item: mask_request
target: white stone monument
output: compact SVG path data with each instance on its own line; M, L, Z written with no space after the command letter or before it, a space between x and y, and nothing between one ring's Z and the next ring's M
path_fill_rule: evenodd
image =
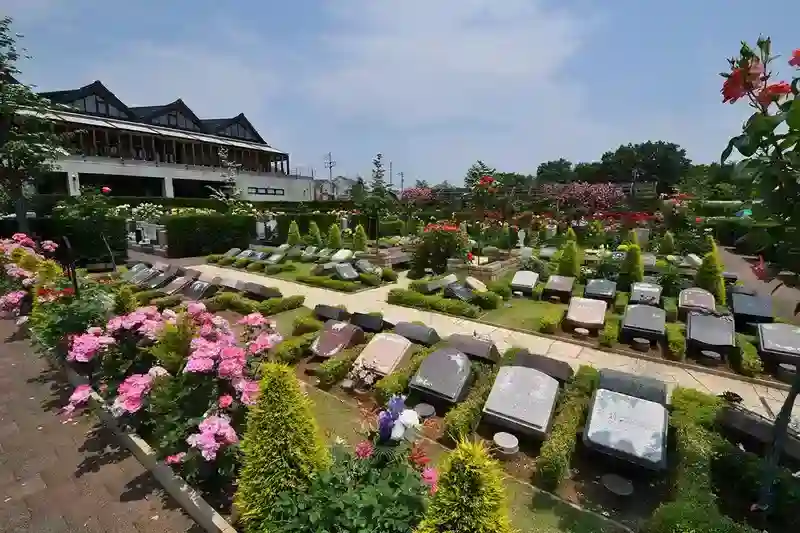
M524 229L522 229L517 232L517 236L518 240L517 246L521 249L524 247L525 243L526 233Z

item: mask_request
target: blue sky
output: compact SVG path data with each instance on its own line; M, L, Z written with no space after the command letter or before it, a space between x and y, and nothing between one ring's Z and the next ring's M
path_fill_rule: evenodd
M0 12L12 15L33 59L22 64L22 79L45 90L78 87L99 78L128 105L156 105L181 97L201 117L231 116L243 111L269 143L292 154L292 166L312 167L324 175L323 158L330 150L337 162L336 174L368 176L373 155L379 151L410 179L459 182L470 164L479 158L504 171L534 172L541 161L563 157L576 161L592 160L622 143L664 139L681 144L696 162L715 161L730 136L737 133L747 108L721 104L719 75L743 38L754 41L760 32L772 36L776 52L787 55L800 44L795 22L800 19L800 3L788 0L767 0L759 4L721 0L696 0L591 2L587 0L403 0L232 0L226 3L208 0L0 0Z

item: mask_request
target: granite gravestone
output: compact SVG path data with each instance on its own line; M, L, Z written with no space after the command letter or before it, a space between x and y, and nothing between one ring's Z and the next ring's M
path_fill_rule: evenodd
M771 323L774 322L771 298L734 292L732 295L732 310L737 329L744 329L749 324Z
M333 357L345 349L364 342L364 332L358 327L348 323L331 320L326 323L324 328L313 342L311 346L311 351L316 357L327 358Z
M276 298L282 298L282 293L277 288L264 286L258 283L246 282L243 286L243 290L247 295L248 297L257 301L261 301Z
M515 272L511 282L511 290L514 292L520 292L526 295L532 295L534 288L539 280L539 274L531 271L523 271Z
M632 284L629 303L634 304L644 304L659 307L662 289L661 286L651 283L637 282Z
M301 255L301 260L305 262L309 262L313 260L316 256L318 248L315 246L310 246L305 249Z
M410 357L413 344L406 338L393 333L379 333L374 336L364 349L356 360L354 366L360 364L381 376L389 375L406 362Z
M687 320L686 336L689 350L712 350L721 354L730 354L735 346L735 330L733 321L730 317L717 316L694 312L689 312Z
M394 330L396 334L400 335L410 340L411 342L428 346L432 346L440 342L440 338L437 332L432 328L423 324L419 324L408 322L398 322L395 326Z
M615 300L617 285L615 281L603 279L592 279L587 282L584 292L585 297L594 299L603 300L609 302Z
M475 292L485 292L488 290L486 285L481 281L474 277L469 276L463 281L466 287Z
M666 312L662 309L653 306L637 304L627 306L625 312L622 323L621 333L628 338L632 338L641 337L649 340L656 341L660 340L665 335L666 316Z
M558 380L536 369L518 366L506 366L500 368L484 407L484 422L505 427L515 432L523 433L539 438L546 438L555 409L559 386Z
M330 258L333 254L335 250L328 248L324 248L316 254L316 260L319 262L329 262Z
M376 333L381 332L384 328L384 321L382 317L383 316L354 312L350 318L349 322L361 328L366 332Z
M223 257L228 258L232 258L236 257L240 252L241 254L241 249L239 248L231 248L230 250L223 255Z
M187 299L192 300L200 300L206 296L210 291L212 286L209 282L205 281L195 281L190 284L186 286L183 292Z
M147 264L143 263L138 263L130 268L119 277L123 281L130 282L135 275L148 268Z
M282 252L275 252L266 259L266 263L269 265L276 265L283 261L286 257L284 253Z
M590 330L599 329L603 326L608 305L606 301L579 297L572 297L567 311L566 318L570 324L576 327L582 327Z
M668 418L668 412L664 405L605 389L598 389L594 395L588 417L583 439L586 445L603 453L637 464L652 470L663 470L666 466L666 453Z
M458 277L454 274L450 274L436 279L431 280L426 283L422 284L421 291L426 294L431 294L443 289L444 288L449 285L458 282Z
M474 295L473 291L459 283L453 283L446 286L443 293L445 298L457 299L465 302L469 302L473 299Z
M713 311L716 309L715 298L709 291L701 288L694 287L682 290L679 294L678 303L680 313L684 316L690 311L695 310L702 310Z
M759 338L759 348L762 356L778 363L786 363L800 367L800 328L791 324L781 323L769 323L767 324L759 324L758 328Z
M336 275L340 280L347 281L355 281L359 279L359 274L353 267L350 263L337 263L334 268Z
M558 249L554 247L544 247L539 250L539 258L547 260L551 259L558 251Z
M134 275L128 282L132 284L141 287L148 281L162 272L154 268L147 268L141 270Z
M471 364L469 359L464 353L453 347L445 347L431 353L423 362L410 382L409 388L426 398L442 400L448 403L457 403L462 397L466 390L471 371Z
M330 259L331 262L343 262L351 260L353 256L353 251L346 249L341 249L332 255Z
M304 250L305 250L305 246L301 245L296 245L287 250L286 253L287 258L296 259L301 257Z
M500 359L500 354L496 345L493 341L476 337L474 335L460 334L453 334L447 340L447 346L453 347L464 353L469 357L489 363L497 363Z
M557 275L550 275L543 291L543 299L549 298L551 296L556 296L560 299L565 302L569 300L571 296L575 279L574 277Z
M140 285L147 290L153 290L158 289L166 285L176 277L177 271L169 270L160 272L145 282Z
M355 268L360 272L367 274L380 275L381 269L372 264L371 262L365 259L360 259L355 262Z
M338 307L321 304L318 304L313 311L315 318L324 321L332 320L337 321L346 321L349 317L349 313L344 309Z
M193 281L191 277L185 276L180 276L173 279L163 290L163 291L167 296L176 294L184 289L187 285Z

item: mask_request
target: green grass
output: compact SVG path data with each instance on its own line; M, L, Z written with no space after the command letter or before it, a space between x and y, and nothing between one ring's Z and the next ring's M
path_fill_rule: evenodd
M263 272L260 274L292 282L296 281L297 276L306 276L311 275L311 271L316 263L305 263L297 261L290 261L292 260L286 261L293 264L296 268L296 270L288 272L283 272L276 274L267 274Z
M563 304L559 304L527 298L512 298L508 303L510 306L503 305L499 308L480 316L479 320L512 328L527 330L534 332L538 330L538 327L541 317L551 314L559 310L566 311L567 305Z
M596 515L576 508L546 493L542 493L530 485L509 476L504 481L510 505L510 515L513 525L519 532L554 533L623 533L623 531ZM306 390L313 402L316 419L330 442L339 437L352 445L364 439L360 431L361 424L360 413L354 405L309 385ZM434 464L440 464L449 450L434 442L428 441L425 447L428 454Z
M275 321L279 332L285 339L292 335L293 323L296 317L310 315L313 311L306 307L301 307L296 309L277 314L270 317Z

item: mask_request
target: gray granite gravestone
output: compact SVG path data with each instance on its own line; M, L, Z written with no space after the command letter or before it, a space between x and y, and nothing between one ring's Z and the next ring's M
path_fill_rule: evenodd
M539 274L531 271L523 271L515 272L511 282L511 287L512 291L523 293L525 295L531 295L539 279Z
M599 329L603 326L608 305L606 301L579 297L573 297L570 301L566 316L566 318L572 325L590 330Z
M456 403L463 397L470 377L471 365L469 358L462 352L455 348L445 347L431 353L423 362L410 382L409 388L425 397L442 400L448 403Z
M399 335L392 333L379 333L374 336L364 349L356 360L355 365L360 364L381 376L385 376L393 372L407 361L411 355L412 343L407 339Z
M800 328L791 324L779 323L774 323L770 324L759 324L758 328L759 336L759 346L761 354L775 362L793 365L800 366Z
M523 433L540 438L546 438L555 409L559 386L558 380L536 369L518 366L505 366L500 369L484 407L484 421L505 427L513 431Z

